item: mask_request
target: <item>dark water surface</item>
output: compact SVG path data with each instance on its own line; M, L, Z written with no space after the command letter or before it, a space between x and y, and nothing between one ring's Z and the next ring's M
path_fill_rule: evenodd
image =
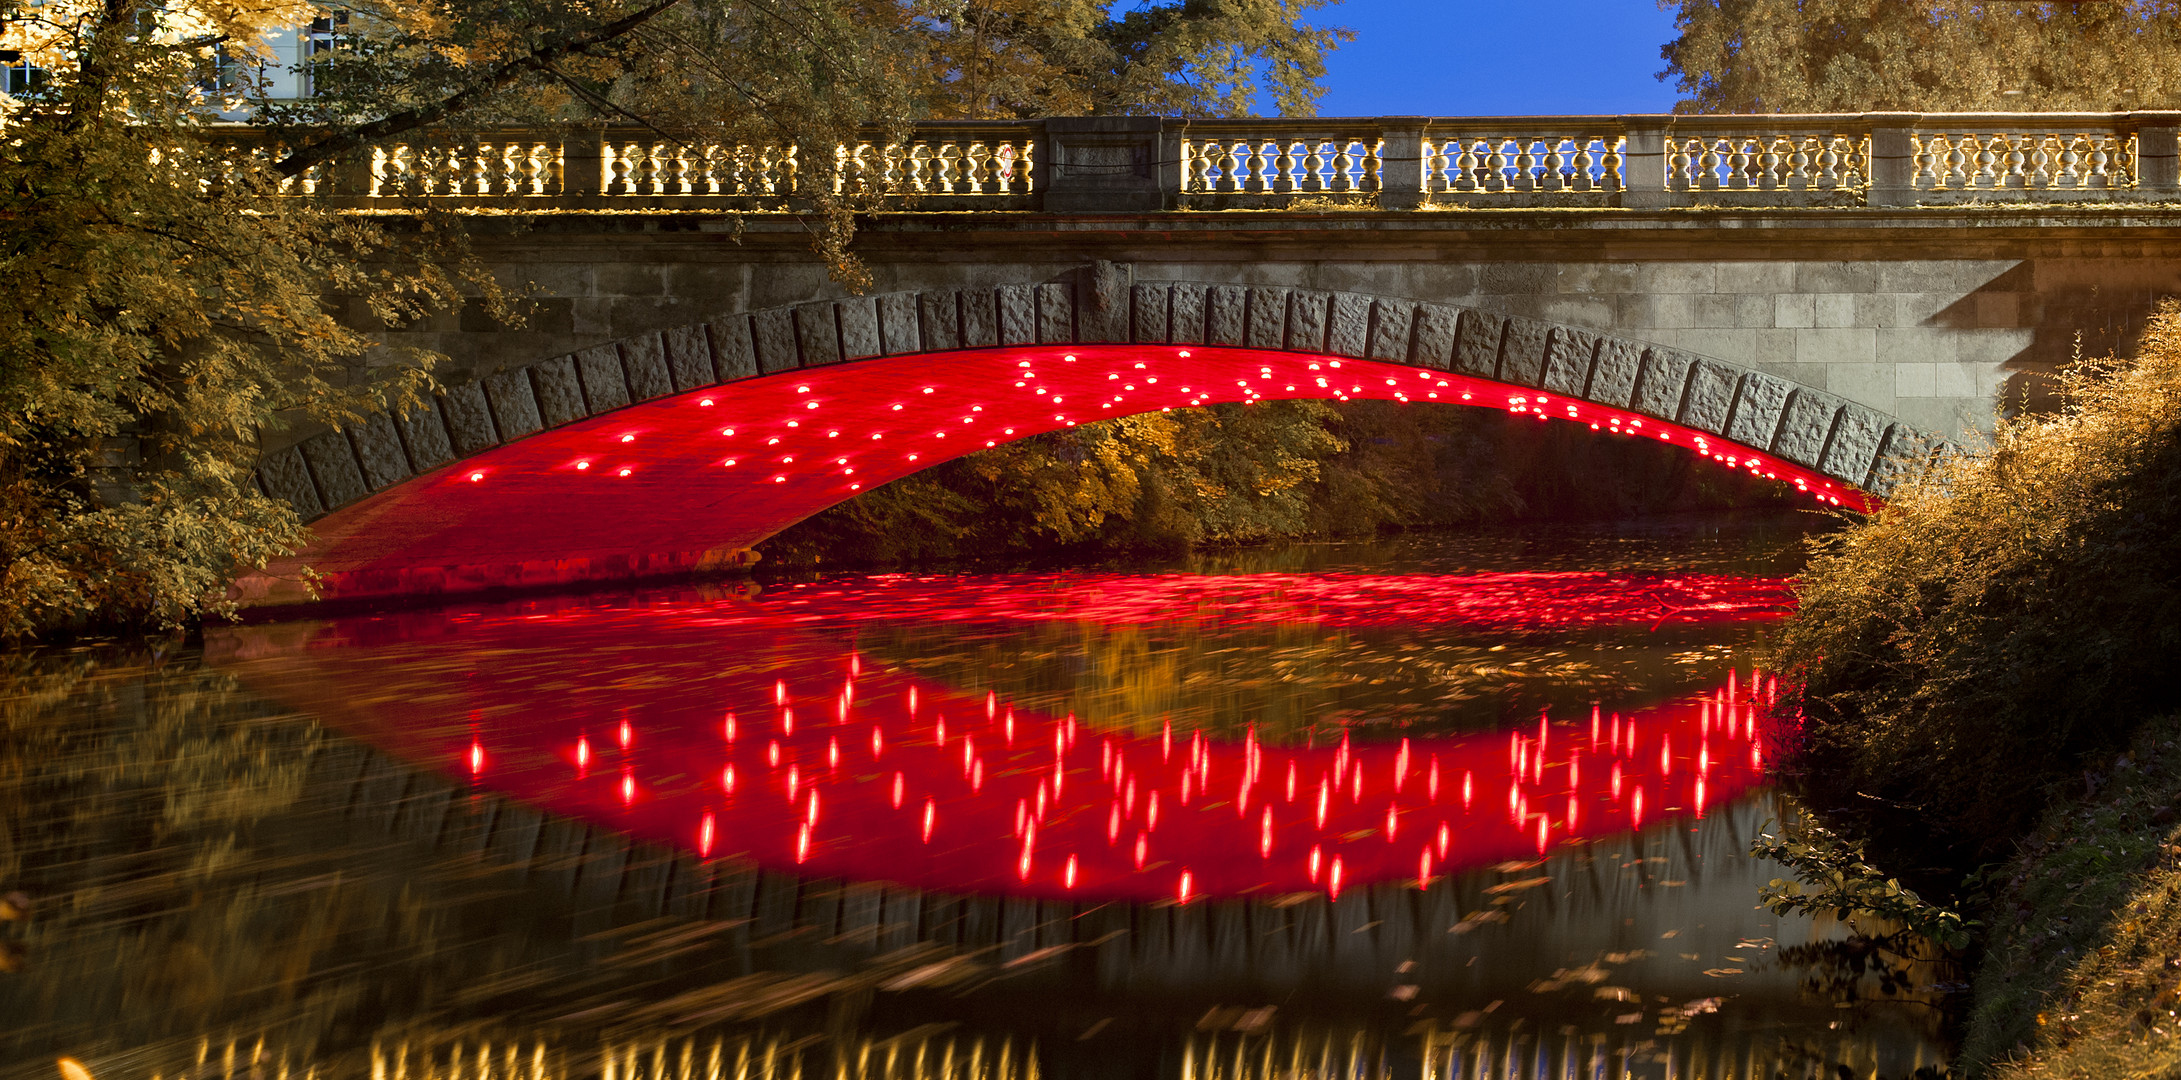
M1866 953L1839 927L1755 910L1757 887L1782 872L1743 853L1779 805L1761 779L1778 731L1764 715L1763 635L1783 610L1805 523L1770 521L1286 547L1156 565L1013 574L853 576L572 595L214 630L201 649L100 649L8 658L0 888L26 894L30 917L0 922L0 1048L26 1077L72 1055L98 1076L714 1079L747 1076L1640 1076L1901 1075L1941 1059L1938 971Z

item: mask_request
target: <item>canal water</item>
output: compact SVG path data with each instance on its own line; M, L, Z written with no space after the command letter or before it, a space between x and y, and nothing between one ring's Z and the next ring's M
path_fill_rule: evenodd
M1794 808L1766 786L1767 759L1790 737L1761 658L1816 517L1801 515L1279 547L1144 564L978 574L826 575L560 595L213 629L200 647L95 648L8 657L0 866L0 1043L12 1074L50 1077L64 1055L96 1076L706 1080L728 1077L1623 1077L1904 1076L1942 1061L1948 971L1828 920L1777 916L1756 906L1759 887L1785 871L1746 854L1750 839Z

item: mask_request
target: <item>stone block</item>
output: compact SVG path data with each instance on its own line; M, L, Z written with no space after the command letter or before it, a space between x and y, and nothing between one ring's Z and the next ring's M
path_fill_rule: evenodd
M827 300L796 305L793 309L796 345L802 366L807 367L834 364L842 359L835 305Z
M1410 363L1443 371L1452 370L1464 312L1460 309L1431 303L1419 303L1414 308L1412 350L1408 359Z
M989 288L964 289L960 293L961 329L961 345L966 348L992 347L999 344L999 318L995 291Z
M269 497L287 502L306 522L325 514L325 507L298 447L290 447L265 457L257 472L261 489Z
M458 456L468 456L497 445L500 441L482 388L477 382L467 382L446 387L438 400L439 411L445 421L452 448ZM572 384L572 362L565 357L539 365L540 369L549 364L567 365ZM568 421L554 421L549 412L547 422L551 427ZM581 416L579 396L577 417Z
M1139 283L1131 287L1132 340L1139 343L1166 343L1169 339L1169 300L1172 287L1169 283Z
M1290 294L1287 315L1285 348L1291 351L1317 353L1326 351L1330 296L1326 293L1308 290L1296 290Z
M1862 486L1868 491L1881 496L1889 495L1898 484L1927 467L1939 445L1926 434L1907 424L1897 422L1889 424L1872 469L1869 480Z
M1770 449L1792 386L1783 379L1759 372L1749 372L1742 374L1725 433L1727 437L1746 446L1762 450Z
M1170 299L1170 342L1177 344L1200 344L1206 341L1206 319L1207 287L1198 283L1180 282L1172 284Z
M1859 489L1867 480L1874 465L1880 441L1888 422L1883 414L1858 404L1844 403L1840 408L1818 466L1819 472Z
M395 429L394 421L387 414L375 412L348 431L366 484L373 491L382 490L412 476L413 471Z
M767 375L785 371L794 370L800 366L801 358L796 339L794 312L790 309L776 308L756 312L752 318L756 357L760 372Z
M395 425L412 466L420 473L436 468L453 460L455 456L447 430L435 401L428 400L395 419Z
M617 345L609 344L580 351L575 356L575 366L589 412L594 415L625 407L631 403L628 387Z
M505 440L511 441L541 431L544 426L532 388L528 368L512 368L496 372L481 381L495 426Z
M1850 328L1856 326L1856 294L1825 293L1812 295L1813 320L1812 325L1817 328Z
M668 330L663 335L668 372L674 391L683 392L712 385L718 382L706 329L702 323Z
M1395 363L1410 363L1411 332L1416 305L1406 300L1380 299L1371 303L1367 357ZM1336 335L1338 332L1338 311L1336 307Z
M1598 345L1598 336L1589 332L1567 327L1554 327L1550 335L1545 350L1545 362L1540 387L1556 394L1573 397L1585 397L1592 364Z
M752 320L745 315L736 314L724 317L710 323L707 328L714 366L720 383L730 382L760 374L757 358Z
M1624 339L1606 337L1598 341L1593 367L1584 396L1594 403L1621 408L1629 407L1642 362L1644 346Z
M1517 317L1508 319L1502 334L1499 379L1527 387L1538 387L1542 385L1551 325L1535 320Z
M317 483L322 501L329 510L338 508L364 496L368 491L351 445L343 432L330 431L305 440L299 446L303 457Z
M1780 328L1809 328L1815 326L1815 298L1807 294L1790 294L1773 297L1773 325Z
M1210 287L1207 300L1207 343L1222 345L1241 345L1246 342L1248 293L1243 287L1222 285Z
M1071 343L1075 341L1075 316L1073 290L1065 284L1050 283L1037 286L1038 340L1042 343Z
M1933 365L1933 394L1938 397L1972 397L1977 395L1975 365L1956 363L1939 363Z
M1083 295L1078 314L1076 340L1080 342L1124 343L1129 340L1129 283L1133 273L1128 265L1101 259L1094 261L1088 273L1083 276Z
M1002 345L1027 345L1037 343L1036 301L1034 286L1023 284L999 286L996 295L999 324L999 340Z
M842 359L853 360L874 357L882 354L876 301L867 297L855 297L839 301L836 305L839 325Z
M632 402L648 401L671 394L674 389L667 365L663 334L645 333L624 340L620 345L628 393Z
M1725 435L1736 393L1740 373L1733 368L1713 360L1698 358L1693 365L1678 421L1685 426L1714 434Z
M1370 296L1342 292L1332 294L1330 298L1324 350L1330 354L1361 359L1368 356L1372 303Z
M1827 440L1831 435L1834 418L1842 402L1828 394L1804 388L1795 388L1789 396L1783 410L1777 433L1769 450L1786 460L1806 468L1817 469L1821 464Z
M1936 365L1928 363L1896 363L1894 367L1895 381L1894 392L1897 398L1936 397Z
M1877 264L1845 262L1806 262L1797 264L1794 291L1801 293L1864 293L1876 291L1878 281Z
M1694 356L1674 350L1655 346L1646 349L1630 403L1634 410L1654 418L1671 421L1677 417L1695 360Z
M1454 351L1453 371L1485 378L1497 378L1501 336L1505 320L1500 317L1465 309L1460 312L1460 328Z
M1248 310L1243 344L1253 348L1278 349L1283 348L1287 317L1288 289L1268 287L1250 287L1248 291Z
M882 295L877 298L881 342L884 353L888 355L900 355L920 351L921 343L918 309L918 293L897 292Z

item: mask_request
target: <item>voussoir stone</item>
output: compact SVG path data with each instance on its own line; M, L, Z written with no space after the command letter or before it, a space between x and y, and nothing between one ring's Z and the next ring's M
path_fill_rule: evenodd
M1414 307L1413 328L1413 350L1408 358L1411 363L1443 371L1452 370L1459 337L1462 313L1460 309L1431 303L1419 303Z
M1504 318L1464 309L1460 313L1460 328L1455 347L1453 369L1458 372L1487 379L1496 378Z
M445 421L452 447L458 456L468 456L497 445L500 441L481 385L475 381L447 386L439 397L440 412ZM572 362L564 357L556 362L568 366L572 383ZM553 421L549 415L548 422L556 425L567 420ZM537 366L542 368L557 361L548 361ZM580 410L568 419L581 418Z
M1218 345L1243 345L1246 341L1247 325L1248 291L1238 286L1214 285L1209 290L1207 301L1207 343Z
M1171 286L1170 301L1170 342L1177 344L1200 344L1206 342L1206 318L1207 290L1204 285L1193 283L1175 283Z
M756 312L752 318L754 343L759 370L765 375L797 369L801 364L801 356L797 345L794 312L790 309L776 308Z
M322 515L326 510L306 465L299 447L291 447L266 456L258 470L259 484L266 495L286 502L306 519Z
M1784 380L1761 372L1746 372L1741 377L1732 411L1724 434L1742 445L1768 451L1780 422L1781 415L1793 386Z
M629 397L634 402L648 401L671 394L675 389L667 366L666 349L663 336L657 333L646 333L623 341L620 346Z
M1637 411L1657 419L1671 421L1677 417L1690 374L1695 364L1695 357L1671 349L1652 347L1645 350L1630 406Z
M1727 366L1705 358L1698 358L1693 366L1687 391L1678 421L1685 426L1714 434L1725 435L1737 387L1739 373Z
M1597 335L1581 330L1565 327L1553 327L1546 349L1545 369L1540 384L1542 388L1559 395L1579 397L1584 395L1598 341Z
M1777 433L1770 448L1771 452L1797 465L1814 469L1820 466L1827 439L1831 433L1841 402L1830 394L1803 388L1795 388L1789 396L1783 409Z
M454 460L455 453L436 400L427 400L395 418L395 426L413 468L420 473L434 469Z
M1397 363L1411 363L1410 336L1415 304L1404 301L1380 299L1371 304L1368 356L1373 359Z
M1296 290L1290 294L1287 319L1285 348L1292 351L1323 353L1326 349L1329 297L1326 293L1307 290Z
M1062 283L1046 283L1037 286L1037 332L1039 342L1049 344L1067 344L1075 341L1075 309L1072 288Z
M343 432L327 431L304 441L298 445L316 482L322 499L328 509L338 508L364 496L368 491L352 447Z
M1170 335L1169 321L1171 286L1165 283L1139 283L1131 287L1132 327L1132 339L1139 343L1167 343Z
M1541 387L1551 325L1532 319L1516 317L1507 319L1502 336L1498 377L1501 381L1528 387Z
M961 343L963 347L989 347L999 344L999 330L996 296L992 288L964 289L960 293L961 329Z
M373 413L348 430L365 482L372 491L382 490L415 475L396 430L393 419L385 413Z
M609 344L579 351L575 356L576 367L589 412L594 415L627 406L631 401L618 346Z
M1248 311L1244 344L1251 348L1280 349L1284 343L1284 333L1287 319L1288 289L1269 287L1249 287L1248 292Z
M918 312L918 294L910 292L898 292L881 295L877 299L882 347L887 356L918 352L922 346Z
M1883 415L1863 405L1848 402L1841 405L1819 466L1824 474L1858 487L1868 479L1876 460L1880 443L1888 422Z
M1031 285L1016 284L1000 286L997 291L1000 343L1004 345L1026 345L1036 343L1037 337L1035 289Z
M846 360L856 360L882 355L876 301L867 297L852 297L837 302L842 358Z
M925 351L936 349L960 349L962 345L962 301L957 301L952 288L935 288L916 294L916 313L925 333Z
M487 376L482 383L496 428L503 438L510 441L540 431L544 426L533 392L528 370L524 368L512 368L499 371Z
M1629 407L1642 362L1644 347L1637 343L1611 337L1600 340L1585 396L1595 403L1617 408Z
M702 323L668 330L664 336L668 372L675 391L684 392L712 385L718 381L706 328Z
M1339 292L1331 295L1325 349L1330 354L1362 359L1369 357L1372 304L1371 297L1352 293Z
M707 327L714 365L720 382L729 382L758 375L760 371L757 359L752 321L747 315L735 314L712 321Z
M817 301L796 305L793 309L796 344L802 367L829 365L838 362L842 359L835 305L829 301Z

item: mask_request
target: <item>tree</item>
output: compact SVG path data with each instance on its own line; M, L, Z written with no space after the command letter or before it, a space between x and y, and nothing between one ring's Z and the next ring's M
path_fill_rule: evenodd
M2181 4L2171 0L2112 0L2108 2L1978 2L1974 0L1661 0L1661 8L1676 11L1677 38L1662 48L1667 77L1686 95L1677 112L2094 111L2181 108Z

